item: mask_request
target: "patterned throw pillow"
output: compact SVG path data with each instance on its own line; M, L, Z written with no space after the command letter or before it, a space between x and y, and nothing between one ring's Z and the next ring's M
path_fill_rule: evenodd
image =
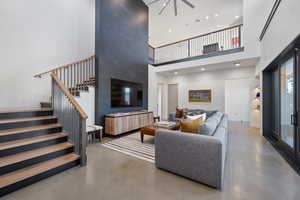
M180 108L176 108L176 118L182 118L183 117L184 109Z
M194 120L181 120L180 123L180 128L182 132L191 133L198 133L198 129L199 125L201 125L203 122L203 117L200 117Z

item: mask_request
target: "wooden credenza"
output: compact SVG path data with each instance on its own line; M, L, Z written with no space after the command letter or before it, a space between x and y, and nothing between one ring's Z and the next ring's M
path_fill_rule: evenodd
M111 135L118 135L124 133L141 128L146 126L151 125L154 123L154 116L152 111L136 111L138 112L119 113L115 113L106 115L105 118L105 133Z

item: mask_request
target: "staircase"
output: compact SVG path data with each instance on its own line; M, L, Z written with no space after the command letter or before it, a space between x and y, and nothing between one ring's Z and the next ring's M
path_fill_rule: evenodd
M58 118L53 115L53 109L44 109L40 110L30 110L6 112L0 112L0 197L8 193L35 182L80 164L80 155L74 152L74 144L68 142L68 138L69 134L63 131L63 126L58 123Z
M86 123L88 116L73 96L80 96L80 92L89 90L89 86L95 86L95 56L92 56L36 75L33 77L40 78L47 75L51 77L51 91L52 101L40 103L52 108L33 110L9 111L4 111L0 112L0 197L25 186L80 164L80 166L85 166L87 162L86 147L87 142Z

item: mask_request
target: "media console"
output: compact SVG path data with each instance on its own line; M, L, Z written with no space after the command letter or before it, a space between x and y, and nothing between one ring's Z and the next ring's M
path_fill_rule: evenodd
M145 110L141 111L123 113L115 113L109 114L105 116L105 133L111 135L117 135L141 128L146 126L151 125L154 123L154 118L153 111L148 111Z

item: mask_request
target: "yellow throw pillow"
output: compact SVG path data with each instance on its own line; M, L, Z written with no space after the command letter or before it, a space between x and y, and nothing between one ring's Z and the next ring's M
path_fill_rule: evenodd
M180 123L180 127L182 132L192 133L196 133L198 132L198 128L203 122L203 117L200 117L194 120L181 120Z

